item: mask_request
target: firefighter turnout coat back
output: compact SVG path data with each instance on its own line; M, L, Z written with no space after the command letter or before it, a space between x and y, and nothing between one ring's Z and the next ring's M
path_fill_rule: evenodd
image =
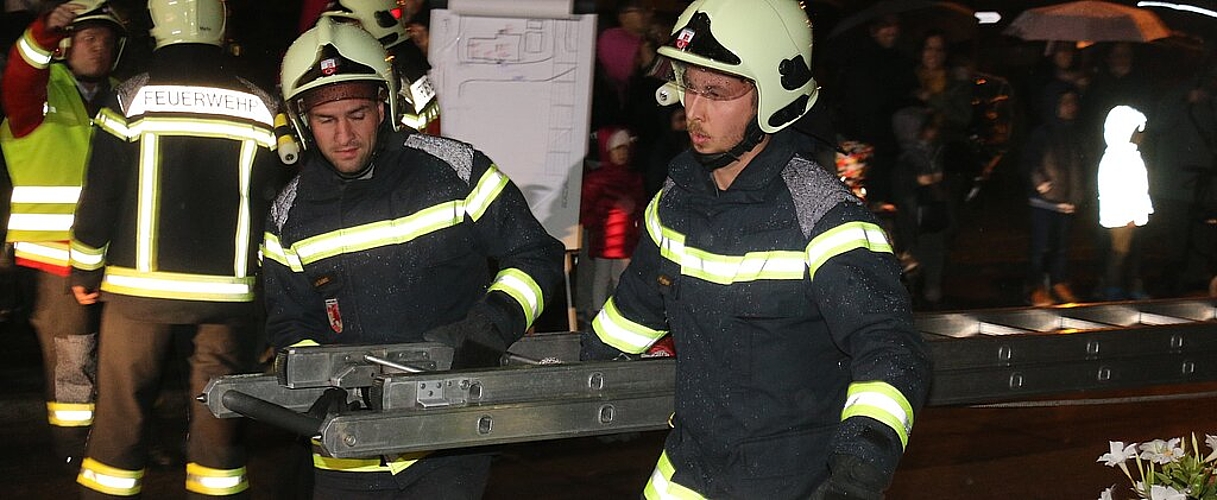
M243 316L253 313L257 264L257 241L282 168L272 152L275 146L273 119L278 103L248 81L236 77L186 78L142 74L123 83L117 90L118 105L103 109L94 120L99 128L73 231L71 259L77 281L91 289L100 289L110 301L121 300L149 306L169 300L192 304L188 309L178 307L171 317L145 319L178 323L215 322L239 310Z
M671 162L669 181L649 205L644 216L645 234L616 292L592 324L601 341L628 353L639 353L670 332L676 344L677 371L675 411L665 449L645 491L646 498L805 498L829 475L828 458L833 452L854 454L890 473L903 451L915 412L925 400L930 365L923 343L913 326L908 296L888 239L869 211L830 172L795 153L793 131L777 133L727 190L717 190L709 172L686 151Z

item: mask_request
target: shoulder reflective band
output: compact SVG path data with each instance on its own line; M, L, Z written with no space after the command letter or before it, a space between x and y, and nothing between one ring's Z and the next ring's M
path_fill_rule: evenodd
M643 492L644 497L648 500L701 500L705 498L696 492L671 480L675 472L674 467L664 450Z
M899 390L884 381L852 382L847 390L847 399L842 414L842 420L856 416L870 417L890 427L899 437L902 447L906 447L909 435L913 427L914 415L910 404Z
M153 134L163 136L184 136L207 137L238 140L253 140L257 145L273 150L277 145L271 125L265 127L219 119L147 117L128 123L124 117L107 108L103 109L94 119L94 123L106 132L129 141L133 141L140 138L142 134Z
M534 320L539 316L544 303L540 287L531 276L519 269L509 268L500 271L487 291L501 291L512 297L521 307L526 319L526 327L531 326Z
M15 257L27 258L31 260L65 266L69 265L70 261L70 253L67 247L61 243L57 242L14 242L14 249Z
M46 69L52 61L53 51L44 49L38 46L34 39L31 31L28 28L17 42L17 50L23 59L31 66L37 69Z
M863 248L873 252L893 253L892 248L883 229L874 224L865 222L847 222L822 233L811 240L806 249L807 265L809 269L809 277L813 279L816 271L831 258L857 248Z
M509 181L507 177L497 170L495 166L491 165L478 181L465 201L465 212L475 221L479 220Z
M622 315L615 304L615 300L611 297L593 321L593 329L604 343L624 352L635 354L642 353L652 344L667 334L667 330L660 330L652 329L628 319Z
M94 414L94 404L90 403L73 403L47 402L48 418L48 424L59 427L85 427L93 424Z
M132 496L138 494L141 489L142 478L144 474L144 470L128 470L120 469L106 465L91 458L85 458L82 462L77 482L90 489L106 494L118 496Z
M253 290L255 279L251 277L216 276L161 272L145 272L114 266L106 267L101 290L132 296L185 300L195 300L217 302L247 302L253 300L254 296Z
M245 467L234 469L213 469L191 462L186 465L186 490L195 493L212 496L225 496L235 494L247 490L249 486Z
M92 271L101 269L104 264L107 246L100 249L90 247L77 241L73 240L70 245L70 261L72 266L78 269L86 271Z
M749 252L741 256L733 255L720 255L685 245L685 235L664 226L658 216L657 198L648 205L645 216L648 232L659 247L661 256L679 265L681 269L681 274L724 285L761 280L803 280L806 262L802 251L782 250Z
M177 113L202 114L241 118L273 127L273 116L260 97L251 94L233 90L207 87L164 85L149 85L141 88L132 98L125 113L126 117L134 117L150 113Z

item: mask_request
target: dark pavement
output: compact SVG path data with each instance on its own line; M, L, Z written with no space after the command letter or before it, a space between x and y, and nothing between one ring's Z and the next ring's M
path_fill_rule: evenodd
M1131 391L1068 395L1075 401L1050 401L1039 406L1003 408L937 407L924 410L919 416L909 448L887 497L893 499L1094 499L1105 488L1116 484L1118 492L1127 493L1124 475L1095 461L1108 450L1107 440L1136 441L1184 436L1192 432L1216 434L1217 382ZM664 432L649 432L610 442L592 437L500 446L486 497L493 500L524 498L587 500L637 498L659 453ZM41 392L40 358L35 338L18 320L0 324L0 381L0 442L8 447L0 457L0 498L25 499L75 498L75 485L52 457ZM1026 210L1011 182L998 178L975 206L966 207L948 264L943 309L1022 306L1026 256ZM300 446L287 433L250 421L248 431L252 492L255 499L298 498L308 478ZM157 459L168 464L151 466L145 479L144 499L181 499L184 481L180 455L186 411L193 408L180 383L180 373L170 372L155 421L154 440ZM1085 294L1095 283L1096 261L1092 223L1079 221L1072 261L1077 292ZM1152 251L1147 262L1147 278L1155 278L1158 260Z

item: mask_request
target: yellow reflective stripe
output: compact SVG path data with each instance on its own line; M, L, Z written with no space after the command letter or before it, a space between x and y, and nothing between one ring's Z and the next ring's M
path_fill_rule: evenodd
M234 469L218 469L206 467L192 462L186 465L186 490L192 492L205 495L218 496L230 495L244 491L249 488L245 466Z
M329 257L408 242L414 239L441 229L454 226L462 222L464 214L460 202L451 201L436 205L397 219L375 222L349 228L345 228L311 237L297 242L289 248L284 248L284 255L294 252L302 265L307 265Z
M126 295L157 298L222 302L247 302L253 300L254 296L253 290L255 279L251 277L218 276L164 272L143 272L128 268L110 266L106 268L101 290Z
M125 115L130 117L152 112L191 113L238 117L272 126L274 121L270 111L259 97L249 93L227 89L207 87L168 85L148 85L140 88L139 92L133 97Z
M252 229L250 206L250 194L252 179L252 172L258 146L255 142L246 140L242 142L239 170L239 190L240 202L238 208L238 218L234 237L233 276L242 277L247 275L249 267L248 263Z
M109 466L90 458L86 458L82 461L80 473L77 478L77 483L95 491L111 495L122 496L131 496L140 493L144 470L125 470Z
M907 399L899 390L883 381L852 382L848 389L846 402L842 414L842 420L856 416L870 417L890 427L897 433L903 446L907 446L908 437L912 430L914 417L913 411Z
M833 257L858 248L863 248L873 252L893 253L892 248L883 229L874 224L865 222L847 222L831 229L813 238L806 248L806 255L810 278L814 279L814 275L817 269Z
M487 291L497 290L506 293L514 299L521 307L526 319L526 328L531 325L541 312L544 303L541 289L532 277L521 270L514 268L508 268L500 271Z
M508 178L504 175L492 164L482 176L472 191L465 200L465 212L470 216L472 220L477 221L485 212L503 189L508 183Z
M113 135L132 141L145 134L161 136L173 136L186 135L194 137L206 137L235 140L253 140L257 145L273 150L276 144L273 132L269 127L223 120L197 117L185 118L145 117L128 123L125 118L108 109L104 109L94 120L95 124Z
M293 250L283 248L280 243L277 236L270 232L266 232L260 249L260 253L263 258L268 258L280 264L290 268L293 272L303 272L303 265L300 261L299 257Z
M94 404L90 403L73 403L47 402L48 421L51 425L59 427L84 427L92 424L94 417Z
M671 462L664 450L643 492L644 497L649 500L700 500L706 498L696 492L671 480L675 472L674 467Z
M70 256L67 244L59 242L14 242L14 254L16 257L65 267L69 265L70 261Z
M16 186L12 188L11 203L50 203L75 204L78 200L82 188L79 186Z
M109 133L125 140L130 140L133 136L125 118L116 112L108 108L102 108L100 112L93 118L93 123L103 130Z
M140 272L152 272L156 260L157 216L160 199L158 182L160 175L159 138L153 134L141 139L141 155L138 168L136 234L136 248L135 265Z
M593 321L593 329L604 343L624 352L637 354L646 350L650 345L667 334L667 330L655 330L634 322L623 316L617 308L614 298L610 298Z
M320 344L314 340L310 339L304 339L289 346L290 347L307 347L320 346Z
M30 231L66 231L70 230L74 222L74 218L73 214L46 214L14 213L10 215L8 226L9 230Z
M17 42L18 52L25 61L31 66L37 69L46 69L52 61L53 51L44 49L39 46L34 39L31 31L28 28L23 35Z
M329 457L313 452L313 462L314 468L347 472L387 472L396 474L415 464L420 459L431 453L427 451L397 455L392 458L385 457L365 458L341 458Z
M686 236L662 225L658 215L658 196L648 205L645 215L645 222L648 233L659 248L661 256L679 265L682 274L722 285L760 280L803 280L806 263L803 252L778 250L749 252L743 255L722 255L685 245Z
M104 264L107 246L100 249L94 248L73 239L70 244L70 264L75 268L87 271L91 271L101 269Z

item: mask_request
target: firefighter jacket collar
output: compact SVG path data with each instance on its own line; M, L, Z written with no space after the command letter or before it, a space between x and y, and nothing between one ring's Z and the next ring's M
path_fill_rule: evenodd
M761 189L780 178L781 171L790 161L796 153L795 146L796 142L792 134L797 132L783 130L771 135L771 139L765 148L748 163L729 188L730 191L753 191ZM694 158L691 149L685 151L672 160L670 174L672 181L684 188L696 192L712 190L716 189L706 171Z
M300 194L302 199L317 200L328 200L340 197L342 190L349 186L366 184L369 189L388 189L394 183L385 181L385 175L394 177L403 175L396 159L403 151L402 146L412 131L394 131L383 123L378 132L377 148L369 160L381 168L374 167L371 175L347 179L339 176L330 162L319 152L314 149L312 154L307 155L301 170L301 182L319 188L302 190Z

